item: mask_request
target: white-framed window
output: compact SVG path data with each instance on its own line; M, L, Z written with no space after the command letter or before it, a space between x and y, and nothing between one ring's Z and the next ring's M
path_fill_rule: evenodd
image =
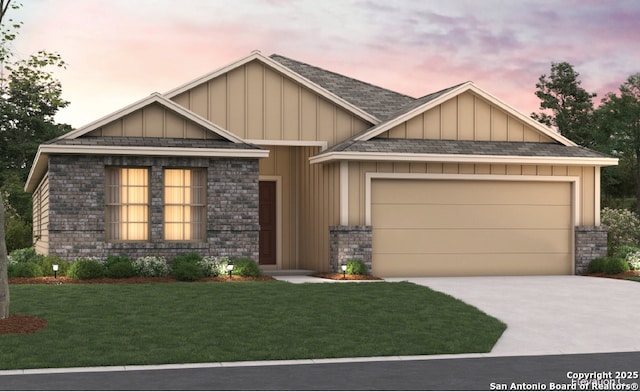
M105 196L106 212L106 236L109 241L147 241L149 237L149 170L145 168L113 167L107 167L106 172L106 192Z
M206 202L206 169L193 168L187 169L164 169L164 239L168 241L206 241L206 219L207 215Z

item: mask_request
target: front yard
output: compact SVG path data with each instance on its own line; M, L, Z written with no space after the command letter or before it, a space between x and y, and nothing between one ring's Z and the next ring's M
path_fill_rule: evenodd
M0 335L0 369L7 369L238 361L463 353L490 351L506 327L503 323L449 296L409 283L292 284L276 281L258 282L224 282L119 284L11 285L11 313L42 317L49 325L33 335Z

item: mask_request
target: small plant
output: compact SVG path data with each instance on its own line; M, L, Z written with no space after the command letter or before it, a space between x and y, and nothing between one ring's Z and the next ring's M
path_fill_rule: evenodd
M626 260L616 257L609 257L604 267L604 272L608 274L618 274L623 273L629 271L629 266Z
M133 261L133 265L136 275L146 277L164 277L169 276L171 271L169 266L165 258L161 256L144 256L146 257L141 257Z
M626 255L625 259L629 265L630 270L640 270L640 250L638 251L633 253L629 253Z
M204 256L198 263L207 277L214 277L224 275L226 272L226 268L230 260L229 258L224 256L220 257Z
M607 263L607 259L602 257L598 258L596 258L590 261L587 269L588 273L600 273L604 272L606 263Z
M182 281L196 281L203 278L205 275L203 270L201 266L194 262L181 262L174 266L173 271L173 275L177 280Z
M108 255L106 259L105 259L103 263L105 267L107 269L112 265L119 263L124 262L131 264L132 262L130 258L126 256L116 255Z
M348 259L346 262L346 274L361 275L367 275L368 273L368 269L366 265L362 260L358 259Z
M232 260L234 266L233 271L233 275L236 275L244 277L258 277L262 274L257 263L253 260L248 258L239 258Z
M16 263L9 265L7 270L8 274L8 277L13 277L34 278L43 276L42 268L38 264L31 262L24 262L20 263Z
M631 254L640 252L640 248L634 245L623 245L619 247L618 246L617 252L616 250L615 256L622 258L626 258Z
M17 249L11 252L9 256L14 262L18 263L33 262L38 263L44 256L36 254L35 248L33 247L27 248Z
M128 278L136 276L136 273L131 262L132 261L119 261L108 265L106 269L106 277L117 279Z
M185 263L190 264L195 264L199 262L202 258L201 256L196 253L192 252L193 253L188 253L179 255L175 257L171 260L171 265L174 270L178 265Z
M101 278L104 277L105 270L102 264L97 260L93 258L81 258L73 262L69 268L66 275L73 279L84 280Z
M44 276L54 276L53 265L56 264L58 265L58 270L55 275L60 276L65 276L69 267L69 263L63 260L56 256L51 255L42 257L38 263L42 270Z

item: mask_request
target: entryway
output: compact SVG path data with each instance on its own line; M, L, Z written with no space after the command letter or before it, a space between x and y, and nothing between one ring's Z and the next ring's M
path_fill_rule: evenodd
M259 265L276 265L277 261L277 213L276 209L277 203L277 181L259 181L259 223L260 227L259 236Z

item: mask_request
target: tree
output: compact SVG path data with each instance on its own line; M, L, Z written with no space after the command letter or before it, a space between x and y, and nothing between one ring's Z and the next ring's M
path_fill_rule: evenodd
M579 74L574 70L572 65L566 62L551 63L551 72L549 76L543 74L536 85L536 96L541 100L540 107L543 112L531 114L531 117L540 122L551 127L556 127L561 134L580 145L590 148L595 148L598 144L597 136L594 132L593 121L593 113L594 109L592 100L597 94L588 92L580 86ZM544 110L551 111L551 114L545 113Z
M598 127L602 133L609 136L610 154L627 159L635 181L636 211L640 212L640 72L630 76L619 88L619 95L608 93L603 99L601 104L596 113Z
M2 195L0 193L0 320L5 319L9 317L9 311L10 297L8 281L8 258L5 240L4 219L4 204Z

